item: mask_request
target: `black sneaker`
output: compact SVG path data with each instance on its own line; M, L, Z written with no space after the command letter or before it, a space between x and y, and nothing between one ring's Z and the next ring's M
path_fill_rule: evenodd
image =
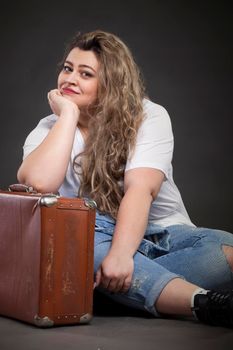
M233 328L233 290L228 290L226 291L209 291L205 294L196 294L194 297L194 304L192 310L195 314L198 320L205 323L215 326L222 326L230 328Z

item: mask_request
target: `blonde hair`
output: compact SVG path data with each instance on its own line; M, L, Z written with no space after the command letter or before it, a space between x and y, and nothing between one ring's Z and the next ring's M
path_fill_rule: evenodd
M99 75L98 95L89 124L89 132L84 151L75 157L74 162L74 170L81 175L81 182L79 192L79 196L87 196L96 201L99 210L116 218L119 206L124 193L123 188L124 172L127 159L134 148L138 129L143 119L143 108L144 86L142 81L141 74L135 62L129 49L116 35L99 30L83 34L78 33L67 48L65 58L73 48L77 47L83 50L90 50L94 52L100 64Z

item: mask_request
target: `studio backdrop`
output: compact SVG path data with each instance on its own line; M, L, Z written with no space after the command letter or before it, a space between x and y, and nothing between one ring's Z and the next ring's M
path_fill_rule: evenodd
M166 108L171 118L175 140L173 164L175 181L180 190L187 209L193 222L200 226L217 227L233 232L233 207L232 203L233 191L233 159L232 155L233 145L232 87L233 75L233 27L231 1L160 1L154 0L114 1L100 0L57 2L59 1L32 1L3 2L0 14L1 60L1 91L0 188L6 188L9 184L17 181L16 174L22 159L22 149L26 136L36 125L40 119L51 113L47 100L48 91L56 87L57 65L62 57L65 44L77 31L87 31L98 29L112 32L121 37L131 49L138 64L142 71L150 99Z

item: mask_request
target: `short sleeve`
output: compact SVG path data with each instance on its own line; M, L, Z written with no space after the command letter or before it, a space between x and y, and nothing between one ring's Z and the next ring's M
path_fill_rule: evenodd
M33 129L27 137L24 144L23 149L23 159L27 157L35 148L39 146L48 134L51 129L55 123L57 119L56 115L51 115L47 117L42 119L41 119L37 126Z
M165 175L167 179L170 167L171 169L171 163L173 154L174 140L170 118L165 108L154 103L148 100L144 100L144 109L145 117L139 129L137 137L135 149L129 157L127 161L125 171L136 168L143 167L147 167L161 170Z

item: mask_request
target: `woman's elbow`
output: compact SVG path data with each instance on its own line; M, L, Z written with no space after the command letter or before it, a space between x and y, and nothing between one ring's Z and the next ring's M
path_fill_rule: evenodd
M20 184L23 184L31 187L39 193L57 193L58 189L56 186L55 188L53 183L53 185L50 184L45 176L41 177L35 176L26 175L22 169L20 167L17 173L17 179Z
M21 165L17 172L17 179L19 183L24 184L25 184L26 180L25 182L25 177L24 177L22 169L22 167Z

